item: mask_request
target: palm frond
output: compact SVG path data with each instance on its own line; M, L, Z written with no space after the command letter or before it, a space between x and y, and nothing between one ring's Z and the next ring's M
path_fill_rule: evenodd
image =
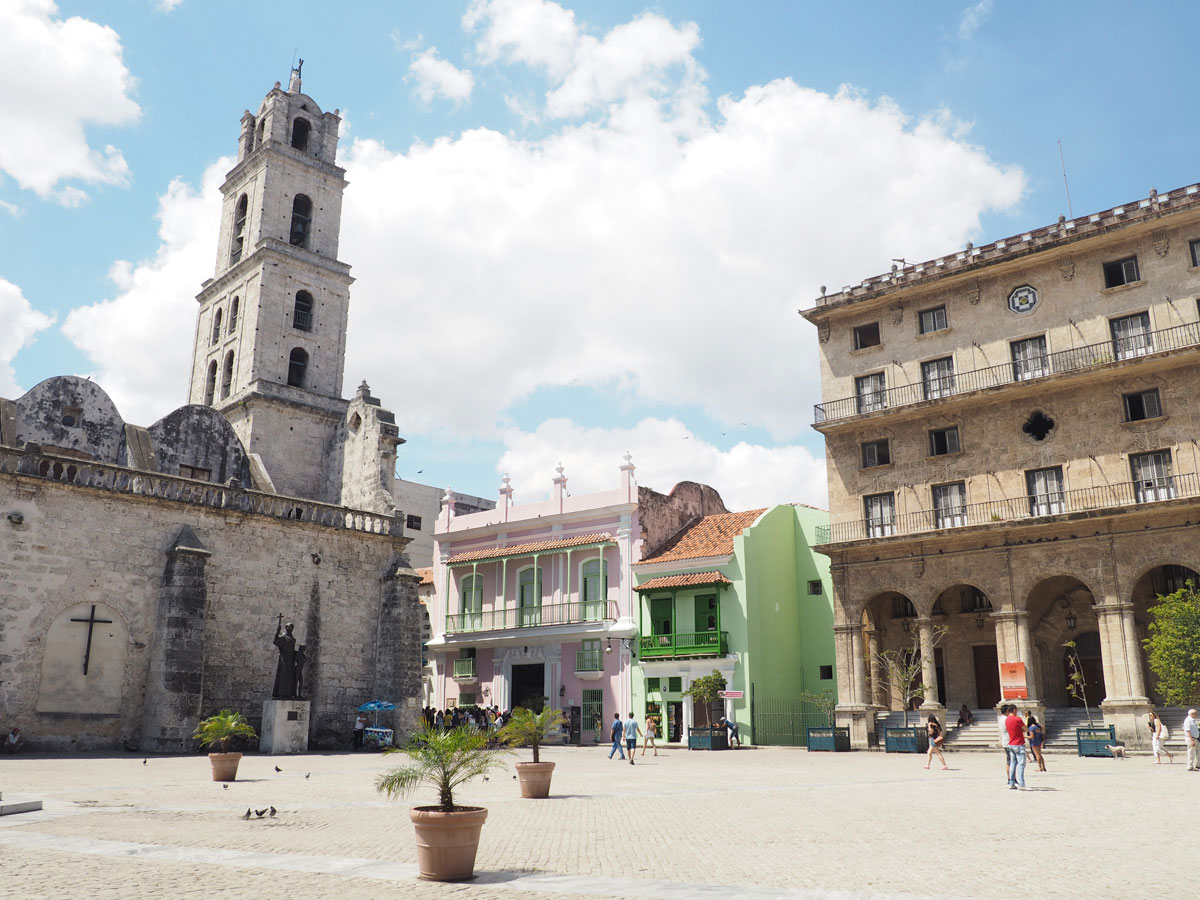
M410 793L422 784L429 784L438 791L440 808L446 811L454 811L453 791L461 785L501 765L503 752L487 750L488 737L464 727L442 731L428 726L414 734L406 746L399 751L410 757L412 764L392 769L377 776L376 789L392 798Z

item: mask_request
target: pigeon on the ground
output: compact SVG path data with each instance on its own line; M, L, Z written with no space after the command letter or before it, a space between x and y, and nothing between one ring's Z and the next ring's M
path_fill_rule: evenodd
M486 782L490 780L488 776L485 775L483 780Z
M226 791L228 788L228 784L223 784L222 786Z
M276 808L272 806L270 806L269 811L269 817L275 817L277 812Z
M248 820L251 816L251 810L252 809L248 808L242 818Z
M307 779L311 776L311 773L307 773L305 776L306 780Z
M516 780L518 776L514 775L512 776L513 780Z
M263 809L261 810L255 810L255 816L259 818L263 817L266 813L268 809Z
M148 760L146 759L143 760L143 765L147 765L148 764Z
M275 765L274 770L277 773L282 772L281 768Z

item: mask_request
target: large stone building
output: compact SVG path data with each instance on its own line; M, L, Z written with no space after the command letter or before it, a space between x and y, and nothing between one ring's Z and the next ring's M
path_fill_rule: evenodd
M392 497L398 427L364 382L350 401L342 398L350 268L337 258L344 171L336 165L338 113L324 113L302 90L297 69L286 91L277 82L255 114L244 113L237 163L222 186L224 205L215 274L200 292L189 403L146 429L126 422L98 385L77 377L50 378L17 399L0 402L0 722L21 725L34 748L186 749L199 717L223 707L239 708L257 725L276 665L272 640L280 617L296 622L296 636L307 645L305 692L311 701L309 744L322 748L345 744L358 704L376 697L396 701L400 726L415 714L420 697L422 609L417 598L418 577L405 556L404 516Z
M1054 224L891 272L822 296L803 315L818 328L823 392L813 425L826 439L831 525L820 549L831 557L838 647L839 718L852 726L855 745L867 744L877 711L901 706L875 663L875 651L903 647L917 635L926 690L923 709L941 715L946 707L991 708L1000 698L998 663L1025 664L1030 707L1067 720L1067 644L1075 643L1087 682L1087 699L1130 745L1145 743L1144 713L1158 700L1142 648L1150 602L1200 571L1200 472L1196 439L1200 408L1193 383L1200 354L1200 186L1194 185Z

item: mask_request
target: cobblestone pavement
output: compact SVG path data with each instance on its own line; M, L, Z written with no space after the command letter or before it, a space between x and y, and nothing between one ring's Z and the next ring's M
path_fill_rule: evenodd
M92 755L0 758L0 791L42 797L45 811L0 818L0 881L8 897L33 898L178 897L347 898L351 895L416 898L746 898L750 900L891 897L1191 897L1196 891L1190 872L1200 832L1191 803L1200 796L1200 775L1140 758L1123 761L1052 756L1047 774L1028 772L1028 791L1008 791L1002 782L1002 754L950 754L951 771L923 770L923 757L871 753L827 754L772 748L714 753L668 750L630 765L606 758L607 748L553 748L543 754L558 764L549 801L520 800L511 764L462 789L458 801L488 807L474 883L443 885L418 881L407 801L386 802L372 788L376 774L403 758L366 755L247 756L229 789L211 781L204 756L142 757ZM277 818L242 820L246 807L277 806ZM433 802L428 790L411 802Z

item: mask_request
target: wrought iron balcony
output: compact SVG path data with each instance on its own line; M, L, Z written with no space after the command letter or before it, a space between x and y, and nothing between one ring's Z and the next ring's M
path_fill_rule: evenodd
M617 619L616 604L605 601L588 601L521 607L514 607L474 612L469 612L447 615L445 633L474 632L594 623Z
M603 671L603 655L601 650L581 650L576 652L575 672L599 672Z
M639 658L644 659L665 658L723 656L727 653L728 643L728 632L706 631L704 632L679 633L643 636L639 639Z
M829 544L946 531L954 528L1035 519L1052 516L1148 504L1182 498L1200 497L1200 475L1192 473L1160 477L1142 481L1127 482L936 509L926 509L889 517L868 518L822 526L816 529L817 544Z
M454 678L474 678L476 675L476 658L460 658L453 660L452 674Z
M851 397L814 405L814 421L817 425L844 420L872 413L1016 383L1036 382L1063 374L1096 368L1116 362L1138 359L1187 347L1200 346L1200 323L1188 323L1156 331L1142 333L974 370L939 376L925 381L864 393Z

